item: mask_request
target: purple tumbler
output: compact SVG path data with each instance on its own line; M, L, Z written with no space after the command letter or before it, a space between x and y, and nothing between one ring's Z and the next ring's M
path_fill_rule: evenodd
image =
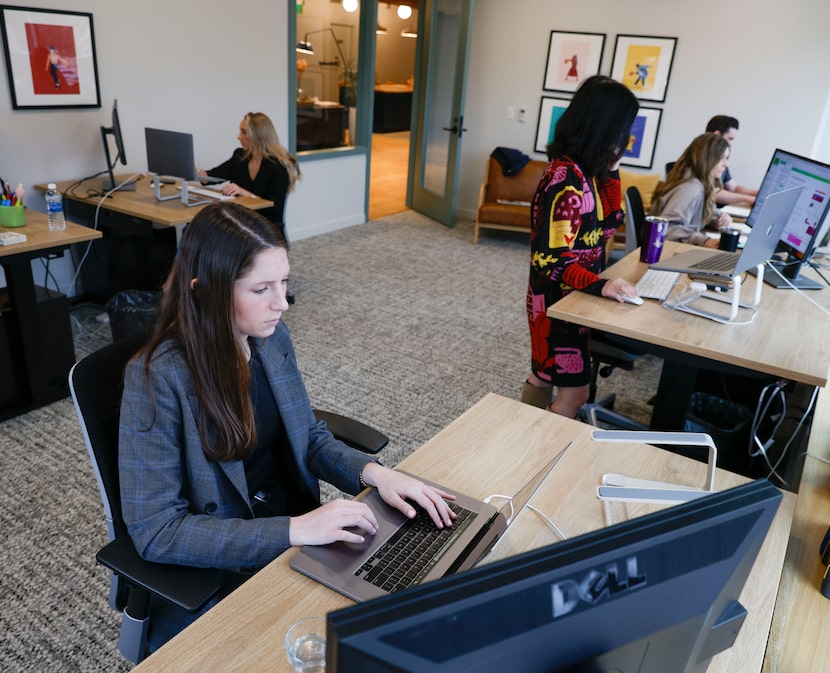
M647 216L641 230L641 238L640 260L648 264L659 262L668 227L668 220L659 217L651 216Z

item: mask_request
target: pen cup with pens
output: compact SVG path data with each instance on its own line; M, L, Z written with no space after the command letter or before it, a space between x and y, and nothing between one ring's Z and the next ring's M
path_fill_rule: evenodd
M25 223L25 216L22 202L23 192L22 184L19 184L16 191L12 192L8 183L4 180L0 180L0 190L2 190L2 196L0 199L0 225L7 228L12 228L23 227Z

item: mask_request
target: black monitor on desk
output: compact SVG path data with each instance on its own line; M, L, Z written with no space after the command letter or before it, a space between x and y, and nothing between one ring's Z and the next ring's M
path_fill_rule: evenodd
M108 192L117 189L123 191L134 191L136 187L136 180L127 181L120 184L116 182L114 175L115 165L120 161L123 166L127 164L118 110L117 99L114 99L111 117L111 127L101 126L101 134L107 165L107 176L103 179L100 192ZM116 150L114 160L111 156L108 138L111 134L113 138Z
M332 673L456 673L463 670L478 673L560 673L621 671L643 673L704 672L712 656L733 646L747 611L737 601L783 496L770 482L759 480L562 542L328 614L326 670Z
M764 273L764 280L778 288L788 288L792 285L802 289L820 289L822 285L800 275L803 264L808 262L822 239L830 203L830 165L789 152L776 148L763 180L754 206L746 222L751 227L761 209L761 205L768 194L793 186L803 186L802 192L790 217L780 240L777 252L783 259L772 264L786 279L782 278L772 269Z
M153 185L155 199L163 201L179 198L184 205L192 206L210 203L212 199L205 199L194 201L189 198L193 193L188 191L188 182L198 179L205 182L221 182L222 180L198 175L195 164L193 134L150 128L145 128L145 136L148 166L148 172L155 174ZM162 197L161 190L162 183L175 181L181 179L180 193L171 193Z

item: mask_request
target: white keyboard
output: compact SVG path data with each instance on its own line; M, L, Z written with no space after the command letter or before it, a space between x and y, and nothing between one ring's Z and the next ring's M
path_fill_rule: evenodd
M679 272L659 270L649 268L635 285L640 297L664 301L668 296L681 275Z
M221 191L216 191L212 189L200 188L188 186L188 195L193 194L211 198L222 201L233 200L237 197L234 196L227 196L221 193ZM181 185L176 188L181 191Z

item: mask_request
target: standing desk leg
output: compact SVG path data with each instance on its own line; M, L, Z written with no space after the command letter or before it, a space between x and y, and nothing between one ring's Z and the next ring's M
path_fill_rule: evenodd
M28 387L29 401L33 402L46 396L49 388L46 373L40 356L42 335L39 326L38 307L30 259L25 257L3 263L12 307L13 324L17 332L17 340L21 349L26 373L24 385Z
M683 430L685 419L696 382L698 369L692 366L682 364L665 359L663 365L650 425L651 429L665 431L679 431Z

